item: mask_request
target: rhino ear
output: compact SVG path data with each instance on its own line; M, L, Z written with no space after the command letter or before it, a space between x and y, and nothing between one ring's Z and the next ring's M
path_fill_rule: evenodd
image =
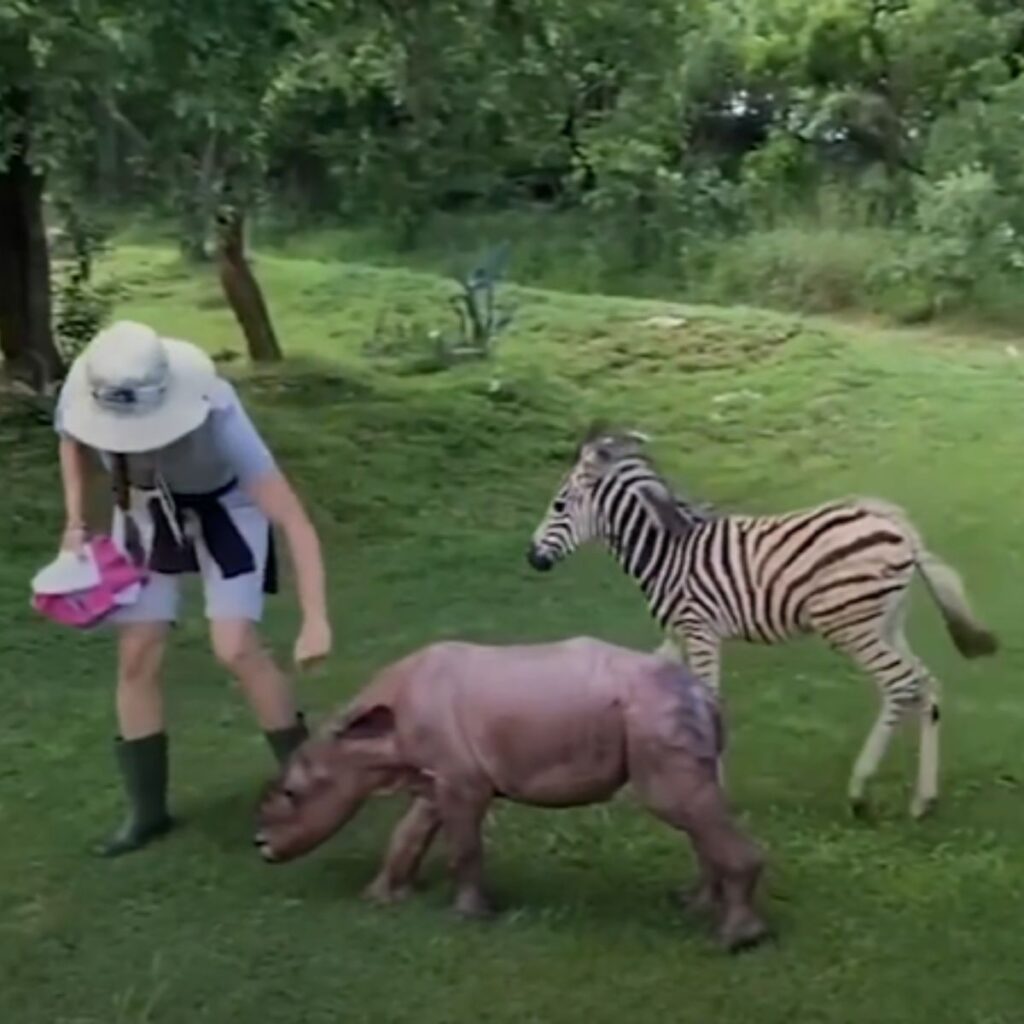
M395 713L390 706L379 704L353 711L350 717L335 730L335 739L345 746L350 755L376 767L395 767L400 760L397 742Z
M335 738L356 740L377 739L392 734L395 727L394 711L386 705L374 705L365 709L361 709L335 730Z

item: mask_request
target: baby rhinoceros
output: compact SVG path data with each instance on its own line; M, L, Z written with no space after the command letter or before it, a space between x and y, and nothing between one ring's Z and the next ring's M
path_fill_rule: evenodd
M383 669L342 712L330 719L295 752L260 801L255 842L268 862L283 862L304 854L341 828L372 794L404 790L412 795L411 806L395 827L383 865L367 891L369 897L388 904L408 895L424 854L439 831L444 835L455 880L455 909L464 916L483 916L490 910L483 891L481 824L494 798L551 809L605 802L629 781L642 804L659 819L689 835L699 863L701 879L690 903L717 914L720 940L729 951L757 944L768 932L754 908L754 894L765 861L759 848L735 823L718 782L717 765L723 746L723 727L713 692L676 662L584 637L556 643L498 647L459 642L432 643Z

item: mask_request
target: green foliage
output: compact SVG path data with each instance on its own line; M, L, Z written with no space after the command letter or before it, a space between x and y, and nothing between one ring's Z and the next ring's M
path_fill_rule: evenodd
M509 249L507 243L488 251L473 269L459 277L460 292L450 300L458 318L458 332L455 341L447 344L446 348L452 358L485 357L492 355L497 339L513 321L512 310L500 308L496 300L496 290L503 276L508 257Z
M338 650L329 668L299 682L300 699L314 725L389 660L441 636L510 643L589 633L650 650L659 640L639 595L604 552L581 555L544 579L527 568L522 553L587 421L596 413L635 423L655 436L658 460L685 491L728 508L782 510L856 490L903 502L933 548L963 571L977 609L1008 642L1000 657L973 664L958 658L922 588L915 596L907 635L944 687L943 799L935 818L916 824L905 817L916 730L901 731L877 781L878 820L868 825L845 817L845 778L878 708L874 687L825 645L729 646L725 656L730 798L769 856L763 900L780 942L737 960L708 947L705 923L680 914L666 896L695 876L684 839L622 800L595 809L545 811L498 803L485 831L487 872L504 915L487 928L454 920L443 850L427 858L423 887L403 906L378 911L358 899L382 855L402 798L373 800L348 828L307 859L269 869L250 846L253 802L274 763L243 700L210 655L200 596L191 587L165 668L172 737L171 797L183 827L153 849L112 865L90 857L89 846L115 824L124 806L110 746L116 669L113 637L48 627L27 607L27 580L52 554L62 520L52 428L0 415L0 462L8 480L0 545L2 816L0 851L0 1020L20 1024L250 1024L254 1021L365 1024L621 1024L625 1021L733 1024L909 1024L1014 1024L1020 1017L1022 856L1019 613L1024 423L1017 415L1022 369L997 343L810 326L784 316L522 290L514 344L499 346L494 358L432 377L394 379L358 355L382 301L417 316L437 309L451 285L439 276L261 254L261 270L290 348L312 362L236 378L250 411L310 508L323 539ZM121 313L168 325L216 350L239 342L206 274L182 266L172 245L114 250L99 271L124 283ZM287 658L297 622L289 578L267 609L267 644ZM684 320L678 328L648 327L648 318L669 312Z
M969 290L973 280L987 272L1023 268L1024 255L1009 220L1010 204L1002 194L991 171L974 165L922 186L915 216L921 237L914 243L923 250L922 263L927 272L941 285L957 291Z
M795 301L800 308L888 305L895 295L913 293L935 312L982 302L985 293L1004 292L1011 241L963 224L939 232L926 226L933 206L976 204L961 178L967 167L991 178L1000 200L999 221L1024 232L1024 10L1009 0L736 0L724 3L659 0L635 8L605 0L583 5L570 0L434 0L428 3L357 4L349 0L189 0L128 6L121 0L77 0L64 5L7 4L0 19L0 85L27 87L36 106L34 156L90 197L138 200L178 218L183 252L203 258L211 246L210 222L224 195L251 214L267 205L298 223L343 227L407 262L462 245L436 233L501 217L543 223L542 209L571 227L568 239L516 240L517 277L583 287L725 295L749 233L760 264L784 273L781 253L799 234L808 240L798 284L748 273L756 286L741 292L753 301ZM807 280L815 262L850 228L890 239L869 279L852 273L854 241L825 263L819 287ZM9 147L20 118L2 121Z
M55 307L55 329L57 342L62 356L67 362L73 360L103 326L108 322L118 294L117 286L113 282L97 285L82 275L74 260L67 265L58 266L55 281L56 298Z
M599 184L584 196L584 208L593 215L596 234L626 255L628 269L670 265L698 241L706 242L710 235L725 232L736 207L736 188L714 169L668 169L657 147L644 144L635 138L593 147L594 165L599 171Z
M919 184L914 223L915 231L908 235L902 251L880 266L875 279L886 289L928 292L932 312L963 308L977 298L979 283L1005 280L1024 269L1024 249L1011 221L1012 203L1000 190L992 172L976 165L966 166L935 181L926 181Z
M373 334L364 348L364 353L372 357L390 360L393 367L413 372L435 372L465 361L492 358L498 340L511 324L514 315L513 310L498 303L496 294L508 258L509 246L505 243L485 252L473 268L456 277L460 292L448 296L448 306L455 313L456 325L454 333L436 326L424 327L419 319L398 315L394 309L386 310L376 322Z
M927 171L930 182L954 177L967 167L987 171L1004 198L1005 206L1004 214L1018 230L1024 229L1024 154L1024 123L1019 115L1024 106L1024 77L1019 77L995 90L985 99L960 103L955 109L936 121L929 137L927 155Z
M815 226L810 228L790 227L752 233L720 247L715 253L699 293L704 298L722 303L745 302L816 313L859 310L871 307L872 275L880 262L902 239L880 229L841 229Z
M24 149L37 170L49 171L81 161L95 140L96 111L124 84L122 61L125 55L126 31L134 8L121 0L69 0L59 3L38 3L27 0L9 0L0 6L0 169L14 145Z

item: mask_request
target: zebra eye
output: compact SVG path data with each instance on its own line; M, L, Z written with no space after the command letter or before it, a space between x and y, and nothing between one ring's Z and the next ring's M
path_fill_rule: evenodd
M552 505L552 510L555 514L560 515L566 511L567 505L566 500L559 498L554 501Z

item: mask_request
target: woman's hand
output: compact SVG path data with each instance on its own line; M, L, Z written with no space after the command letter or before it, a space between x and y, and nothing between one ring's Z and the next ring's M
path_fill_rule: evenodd
M294 647L294 660L297 667L304 670L324 660L330 653L332 645L332 633L330 625L324 617L304 620Z
M61 552L70 552L80 557L83 553L85 544L88 539L88 530L84 523L68 523L65 527L61 538L60 547Z
M289 546L295 572L299 603L302 613L302 626L294 648L295 663L301 668L306 668L328 656L332 645L332 633L326 606L324 567L318 537L301 503L281 471L274 470L249 483L247 489L254 500L268 518L283 531Z

